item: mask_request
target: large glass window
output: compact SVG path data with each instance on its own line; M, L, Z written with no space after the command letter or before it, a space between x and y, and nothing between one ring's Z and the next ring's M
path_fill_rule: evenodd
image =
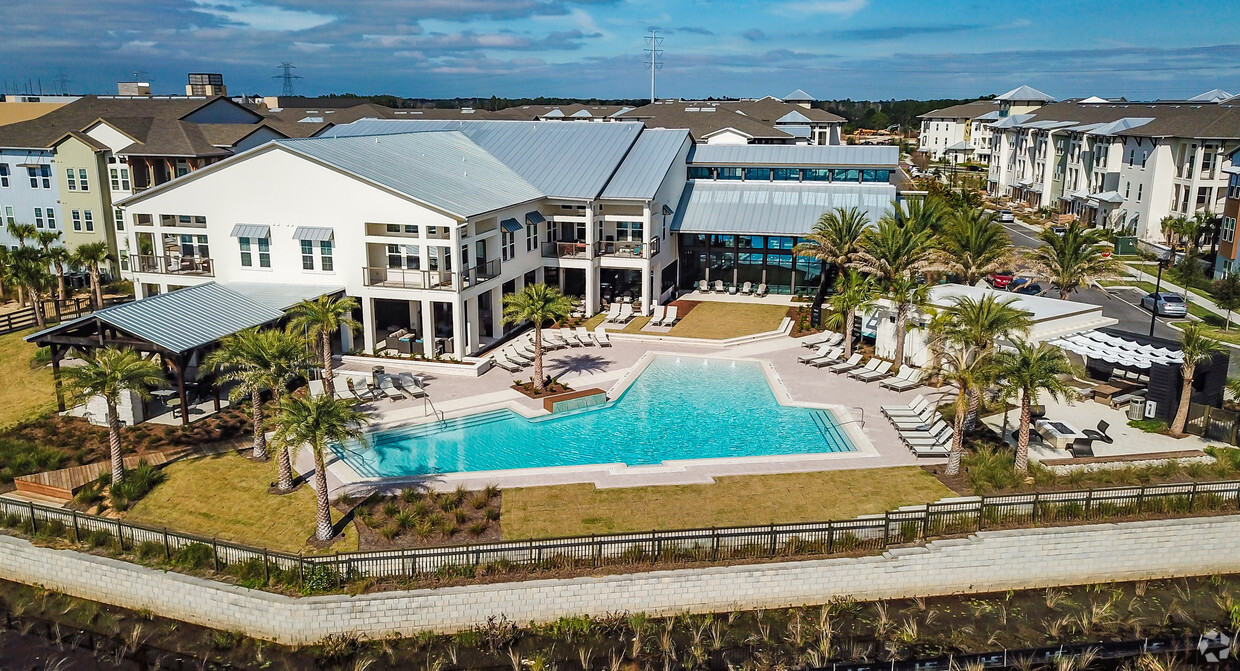
M710 235L710 246L713 248L731 248L735 246L735 236L731 235Z
M775 168L771 170L772 179L776 181L800 181L800 177L801 173L800 169L794 168Z
M772 293L787 294L791 292L793 258L792 254L777 254L767 253L766 258L766 272L765 281L768 285L768 291Z
M834 169L832 172L832 181L858 182L860 179L860 171L857 169Z
M259 267L264 268L271 268L270 253L270 242L269 238L259 238L239 237L238 242L240 250L241 264L244 267L253 267L253 260L254 248L257 247L258 263ZM205 242L205 236L200 236L203 237Z
M688 179L712 179L711 168L699 166L691 166L687 168L687 175Z
M820 260L807 257L796 256L793 279L797 292L803 291L807 293L815 292L820 282L822 265Z
M743 235L738 237L738 246L742 249L762 249L764 246L765 237L758 235Z
M742 179L743 173L743 169L738 167L725 167L717 169L717 179L722 180L738 180Z
M744 179L748 181L770 181L771 177L771 170L768 168L744 168Z
M800 170L803 181L830 181L831 175L831 170L825 169L815 169L805 168Z
M754 253L742 252L737 255L738 262L737 266L736 283L741 285L745 282L750 282L756 285L762 283L763 279L763 253Z
M776 250L792 250L795 244L795 238L788 236L771 236L767 238L767 243L768 249Z

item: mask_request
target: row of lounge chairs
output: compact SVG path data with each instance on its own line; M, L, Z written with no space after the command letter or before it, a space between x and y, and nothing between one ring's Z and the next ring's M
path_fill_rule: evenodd
M756 297L765 297L768 293L768 285L765 283L760 283L755 287L752 282L746 281L741 286L737 292L742 295L752 295ZM728 286L721 280L714 280L712 283L707 280L699 280L697 288L702 293L728 293Z
M378 376L379 385L366 381L366 389L359 389L359 385L353 377L345 377L345 383L349 395L361 402L376 401L385 398L392 401L408 398L412 399L426 396L422 379L410 373L400 373L398 374L386 374ZM337 394L343 396L342 392Z
M950 452L954 432L953 428L937 415L937 407L919 393L909 405L882 406L881 410L888 418L896 429L901 439L912 452L919 457L930 457L947 456Z
M604 319L604 323L615 323L624 324L631 320L634 315L632 303L621 303L617 302L611 304L609 311Z
M847 359L843 358L844 347L840 344L845 337L838 333L827 331L805 338L801 343L803 347L814 348L812 353L798 357L798 362L818 368L826 367L833 373L847 373L852 377L866 382L881 381L882 386L897 391L903 391L913 389L921 385L922 371L906 365L894 376L889 373L894 363L874 357L864 365L861 364L862 355L855 353Z
M678 307L674 305L667 306L655 305L652 310L652 314L647 326L671 326L678 321Z
M542 334L542 346L544 350L551 351L571 347L584 347L597 345L601 347L611 347L611 342L609 336L600 324L593 333L583 327L552 329L543 329ZM532 332L509 344L491 356L492 362L497 366L509 372L516 372L532 364L535 354Z

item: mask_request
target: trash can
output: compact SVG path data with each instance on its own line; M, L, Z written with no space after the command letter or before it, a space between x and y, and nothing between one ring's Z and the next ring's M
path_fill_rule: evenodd
M380 386L380 379L385 373L384 366L372 366L372 384L377 387Z
M1134 398L1129 404L1127 414L1129 420L1140 420L1144 419L1146 400L1142 398Z

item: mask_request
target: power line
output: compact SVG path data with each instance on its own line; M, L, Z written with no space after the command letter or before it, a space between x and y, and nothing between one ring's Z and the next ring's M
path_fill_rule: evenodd
M277 68L282 69L282 74L274 76L271 78L283 80L283 85L282 96L286 97L290 97L294 96L294 88L293 79L302 79L302 77L291 72L296 67L289 62L281 62Z
M645 61L645 67L650 70L651 76L651 93L650 97L652 105L656 100L656 74L663 64L661 59L663 54L663 50L659 48L662 44L664 38L659 36L657 29L651 28L651 35L644 37L648 47L643 51L647 57Z

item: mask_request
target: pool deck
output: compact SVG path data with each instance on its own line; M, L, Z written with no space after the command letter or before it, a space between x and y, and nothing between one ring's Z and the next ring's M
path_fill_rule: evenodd
M550 485L588 482L603 487L709 483L718 476L867 468L942 463L943 459L918 459L900 442L894 428L882 415L879 406L909 402L922 389L901 393L797 363L797 358L809 352L797 340L783 334L744 344L723 346L703 340L653 339L612 334L613 347L581 347L548 352L545 357L544 370L575 389L599 388L619 393L621 380L647 360L649 353L758 360L768 364L768 377L777 376L776 397L790 404L832 408L858 449L852 452L684 461L637 467L609 464L377 479L364 479L338 458L328 465L329 487L333 490L393 489L416 484L447 491L461 485L473 490L493 483L505 487ZM532 367L515 374L494 368L477 378L431 375L425 385L435 408L449 418L505 407L529 416L545 415L542 399L531 399L510 388L516 378L530 378ZM419 399L374 401L362 407L372 416L373 429L435 420L428 405ZM301 451L296 466L302 473L314 469L308 453ZM345 366L337 370L342 374L368 375L370 370Z

